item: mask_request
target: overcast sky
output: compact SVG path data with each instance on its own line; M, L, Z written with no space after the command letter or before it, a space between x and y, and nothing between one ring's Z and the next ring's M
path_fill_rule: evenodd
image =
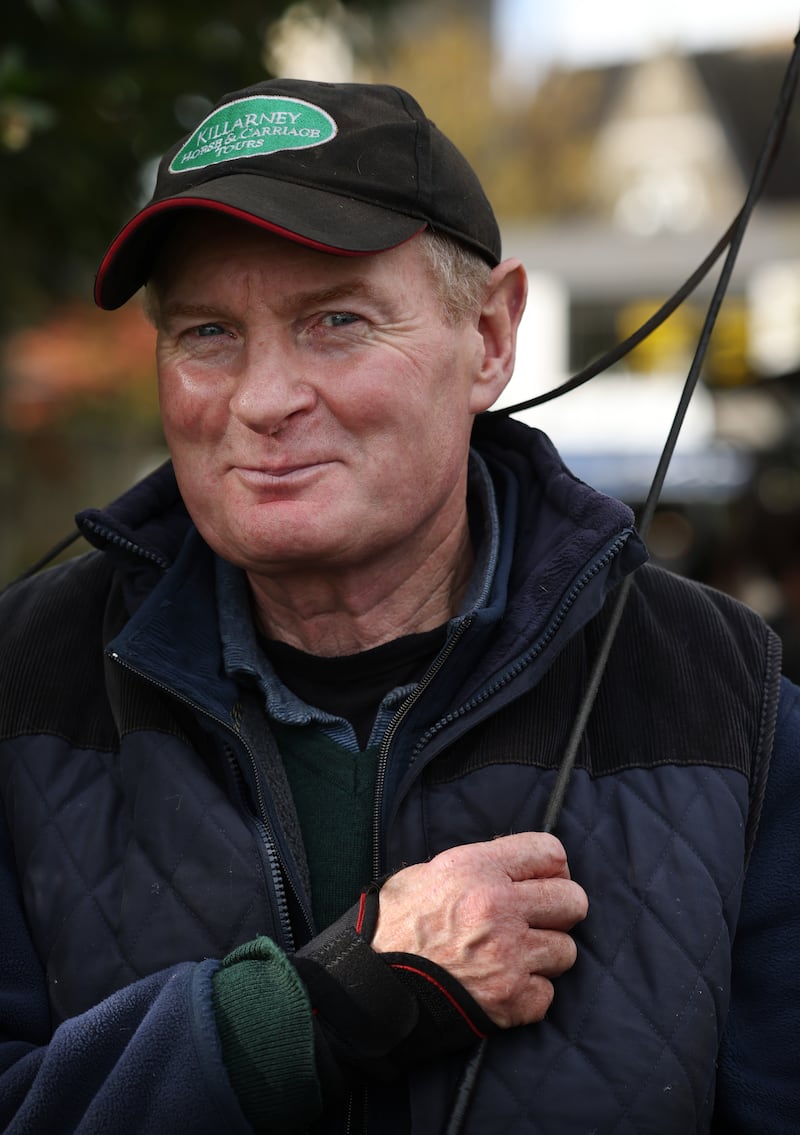
M800 24L800 0L634 0L496 0L499 35L508 64L530 70L555 60L582 63L614 62L661 48L721 49L746 42L786 39L787 60Z

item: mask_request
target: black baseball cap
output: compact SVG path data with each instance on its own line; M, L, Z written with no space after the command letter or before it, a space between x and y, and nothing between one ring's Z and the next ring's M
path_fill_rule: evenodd
M120 307L148 280L167 229L181 210L207 209L247 221L304 245L337 255L368 255L395 247L427 228L448 234L473 250L493 266L500 261L501 247L497 220L474 171L459 150L429 120L413 97L398 87L374 84L336 84L276 78L225 95L199 126L170 149L160 161L153 198L120 231L105 254L95 280L95 301L106 310Z

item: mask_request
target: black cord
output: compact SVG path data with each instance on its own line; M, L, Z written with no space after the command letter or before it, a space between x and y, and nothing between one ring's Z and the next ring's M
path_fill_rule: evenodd
M442 1135L460 1135L472 1097L474 1089L482 1064L488 1039L484 1038L479 1044L465 1064L457 1086L455 1100L446 1126Z
M797 47L800 32L795 41L795 48L785 75L774 114L743 205L731 234L730 245L708 308L697 346L668 436L659 459L652 483L637 523L640 534L646 536L660 497L665 479L690 402L697 385L711 336L729 284L737 256L751 215L765 184L783 134L797 83L800 55ZM585 726L595 700L629 592L632 577L628 576L620 587L610 621L596 659L563 756L545 814L543 830L552 832L557 822Z
M721 238L691 275L684 282L647 320L628 337L612 347L557 387L512 405L500 408L490 412L508 416L546 403L581 386L622 359L668 319L703 280L726 248L736 243L736 252L757 198L760 194L779 152L797 81L796 55L800 37L799 31L794 40L795 50L787 68L770 125L767 137L750 184L749 193L741 209Z
M627 338L610 348L596 359L557 387L513 405L499 408L489 412L508 416L545 403L578 388L622 359L662 324L675 311L703 280L730 242L742 216L741 211L708 255L673 295L668 299L638 328Z
M41 557L6 585L3 589L3 592L15 584L34 575L80 538L81 533L77 528L55 544Z
M622 357L666 318L703 277L725 247L729 249L714 291L680 400L638 523L639 532L646 534L655 511L683 422L697 383L708 345L749 219L763 188L782 139L797 84L800 36L800 31L794 40L795 48L787 68L770 125L743 207L729 230L696 271L669 301L634 334L584 371L551 392L498 412L509 414L534 406L577 387ZM541 830L552 833L558 821L582 736L597 695L633 580L629 574L619 587L611 617L574 722L545 812ZM484 1057L487 1041L483 1040L464 1066L444 1135L460 1135Z

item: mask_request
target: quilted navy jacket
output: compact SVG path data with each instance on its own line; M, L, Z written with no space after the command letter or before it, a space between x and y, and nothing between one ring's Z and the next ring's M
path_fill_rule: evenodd
M489 603L455 621L445 652L389 730L380 759L375 815L375 872L384 872L464 842L540 826L555 771L620 579L635 569L630 597L558 824L574 876L590 894L590 917L577 929L578 963L559 982L547 1021L491 1038L471 1100L464 1131L555 1135L717 1132L780 1135L798 1130L800 1078L796 1041L800 931L798 689L778 679L778 643L759 619L726 597L648 567L627 508L573 479L542 434L491 415L476 426L475 443L491 469L503 521L501 554ZM3 648L0 753L0 1128L11 1133L216 1134L251 1131L226 1076L211 1004L211 979L221 957L241 943L266 932L288 953L314 933L304 886L302 842L264 721L250 722L239 691L223 670L214 600L214 558L189 524L167 466L105 511L82 514L83 531L101 549L8 591L0 603ZM367 1129L429 1133L445 1131L463 1062L455 1058L417 1069L400 1092L370 1085ZM309 1126L300 1104L294 1131Z

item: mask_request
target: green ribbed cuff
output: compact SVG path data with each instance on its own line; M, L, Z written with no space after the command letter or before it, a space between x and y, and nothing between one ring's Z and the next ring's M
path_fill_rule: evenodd
M308 996L292 964L270 938L261 937L239 947L225 958L212 980L212 998L225 1065L244 1112L256 1132L301 1131L322 1113L321 1093L315 1067L313 1022Z

